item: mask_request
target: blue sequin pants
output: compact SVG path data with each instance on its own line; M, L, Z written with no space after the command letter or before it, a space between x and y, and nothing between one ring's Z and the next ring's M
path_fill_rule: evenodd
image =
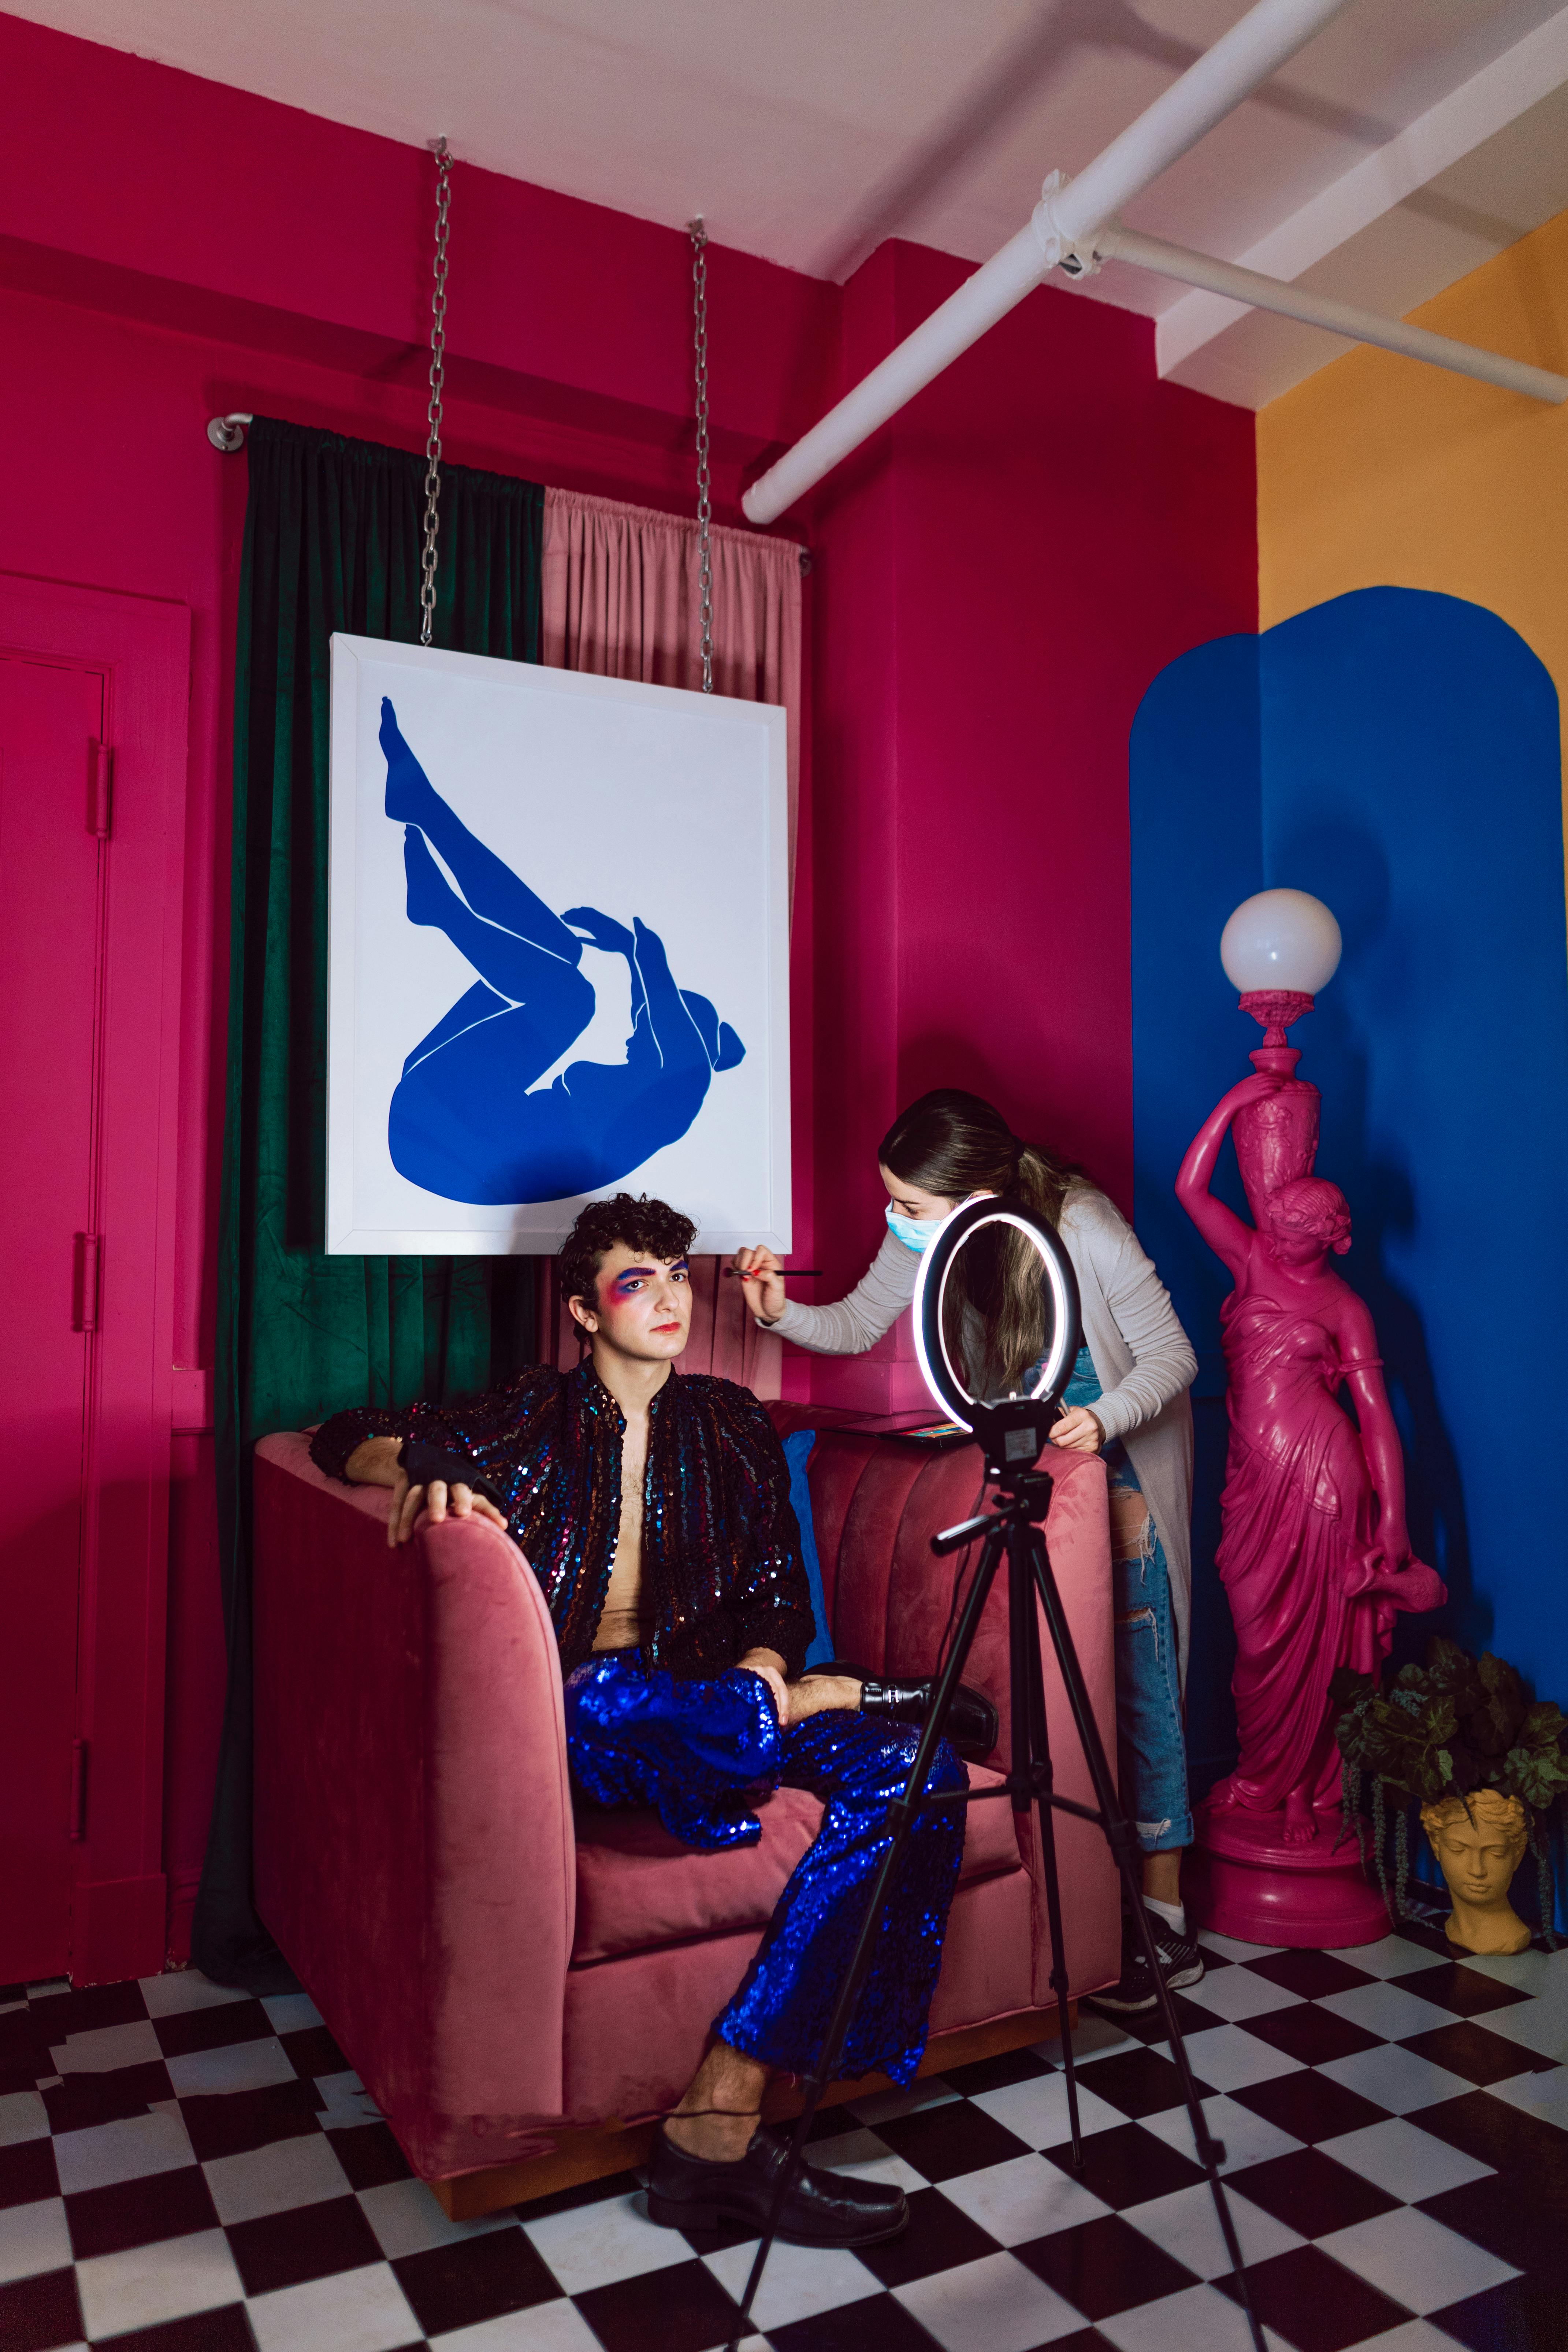
M757 1843L762 1829L752 1809L780 1785L804 1789L824 1801L818 1835L786 1883L757 1954L713 2030L729 2045L774 2068L800 2074L816 2061L862 1919L872 1879L889 1842L886 1808L904 1790L920 1735L914 1727L878 1725L850 1711L825 1711L793 1727L780 1728L767 1685L746 1670L693 1682L645 1667L637 1652L597 1655L570 1675L564 1692L569 1764L579 1793L601 1806L651 1805L675 1838L708 1853ZM879 2070L901 2084L913 2077L923 2052L947 1918L963 1853L964 1807L946 1807L921 1815L888 1905L837 2073L853 2078ZM927 1787L936 1792L966 1785L965 1769L944 1740L936 1752Z

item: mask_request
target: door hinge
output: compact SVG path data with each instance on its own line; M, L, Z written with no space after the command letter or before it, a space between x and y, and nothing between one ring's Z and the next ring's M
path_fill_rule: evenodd
M77 1738L72 1740L69 1814L69 1837L71 1842L80 1842L85 1836L88 1751L89 1744L84 1738Z
M89 746L90 765L89 786L89 830L99 838L107 838L111 831L113 756L111 748L104 742L94 741Z
M100 1296L100 1237L97 1234L78 1234L75 1237L75 1262L73 1271L72 1329L84 1332L98 1330Z

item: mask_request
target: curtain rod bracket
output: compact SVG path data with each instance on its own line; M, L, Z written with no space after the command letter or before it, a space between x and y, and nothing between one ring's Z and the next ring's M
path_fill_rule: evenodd
M214 415L206 423L206 436L213 447L223 454L236 454L245 444L246 429L254 421L251 413L234 413L226 415Z

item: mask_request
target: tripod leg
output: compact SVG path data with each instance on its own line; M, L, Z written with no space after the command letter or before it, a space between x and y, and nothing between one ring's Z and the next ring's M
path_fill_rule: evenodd
M1120 1869L1130 1910L1151 1972L1170 2053L1178 2072L1199 2162L1205 2169L1256 2352L1266 2352L1261 2327L1254 2308L1234 2222L1219 2171L1226 2151L1209 2131L1175 2011L1173 1998L1161 1972L1158 1952L1142 1889L1142 1859L1134 1831L1122 1812L1048 1558L1043 1533L1034 1528L1031 1532L1033 1573L1107 1838Z
M1054 1781L1045 1717L1043 1677L1032 1562L1034 1530L1023 1525L1009 1529L1009 1604L1013 1772L1035 1790L1052 1960L1049 1981L1056 1997L1067 2092L1073 2169L1082 2171L1084 2161L1068 2000L1068 1983L1052 1803Z
M888 1808L891 1839L873 1881L849 1966L839 1990L815 2070L804 2077L805 2103L773 2192L766 2226L754 2257L727 2352L738 2352L767 2259L775 2240L787 2198L800 2171L811 2126L826 2084L833 2079L871 1962L878 1931L890 1891L921 1810L926 1783L1001 1556L1004 1539L1000 1528L988 1532L950 1654L938 1683L902 1796Z

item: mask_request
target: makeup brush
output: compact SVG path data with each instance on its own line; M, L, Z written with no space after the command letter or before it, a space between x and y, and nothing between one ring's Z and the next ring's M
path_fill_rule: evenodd
M778 1269L779 1278L819 1276L823 1270L788 1266ZM743 1280L767 1278L767 1269L762 1272L749 1271L740 1274L737 1278ZM736 1268L727 1264L722 1270L726 1277L736 1276Z

